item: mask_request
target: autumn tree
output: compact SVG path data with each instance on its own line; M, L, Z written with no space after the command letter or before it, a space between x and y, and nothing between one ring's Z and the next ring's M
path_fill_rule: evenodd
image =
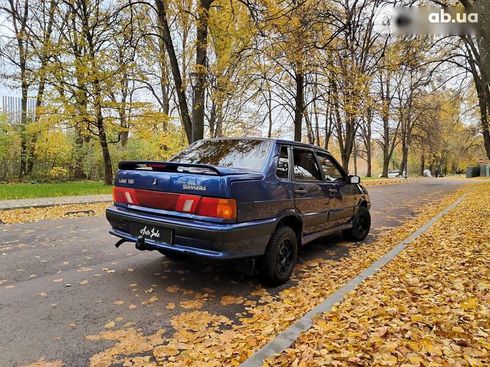
M207 83L210 105L208 117L209 125L209 136L214 137L224 136L226 129L226 124L241 124L240 117L246 114L244 107L247 101L251 101L258 92L252 88L253 79L250 78L253 68L251 64L252 58L252 45L256 35L248 14L246 7L241 4L232 4L228 1L221 0L215 2L209 13L209 55Z
M479 13L477 34L462 35L461 38L464 44L464 49L466 60L473 78L479 101L481 131L487 156L490 160L490 126L489 122L490 108L490 36L489 32L490 16L490 8L485 0L461 0L455 1L469 10ZM442 0L432 0L432 2L443 6L454 5L454 1ZM462 68L467 68L467 65L461 64Z
M326 17L322 17L326 12L325 7L330 4L315 0L302 0L286 3L266 2L265 18L264 24L260 30L262 35L266 37L261 47L274 66L278 74L289 77L283 83L274 83L278 88L282 88L285 99L285 105L293 111L294 140L298 141L302 140L303 121L306 107L305 92L308 80L307 76L313 73L319 66L315 59L318 52L319 45L326 46L331 39L331 32L326 25Z
M126 101L115 101L115 90L122 88L123 99L125 94L124 85L128 82L127 73L132 61L132 53L123 51L132 44L123 34L130 27L131 17L127 17L115 6L109 6L98 0L89 2L77 1L64 2L58 24L58 30L61 37L59 47L64 51L57 56L58 71L55 75L58 85L58 96L68 122L77 129L80 136L91 135L96 137L100 147L103 160L104 182L112 185L113 177L113 167L109 148L110 144L119 141L121 135L113 133L120 131L120 126L115 127L109 111L114 108L118 111L120 120L125 118ZM115 47L117 55L112 52ZM121 25L126 22L126 26Z
M336 100L334 104L335 112L335 136L339 145L342 164L344 169L348 170L350 158L353 152L356 136L361 119L368 107L363 103L374 69L383 53L374 54L376 42L380 35L374 31L374 15L373 8L381 2L368 0L360 2L338 1L338 15L335 27L339 29L335 41L331 43L332 55L332 69L330 80L333 95Z
M27 111L28 95L31 84L30 69L29 65L30 61L29 55L31 51L31 46L29 42L29 24L31 20L31 10L29 0L8 0L0 2L0 9L11 22L11 28L12 36L5 40L5 44L2 51L2 57L7 58L9 62L16 66L18 70L18 81L20 85L21 99L21 112L20 125L21 135L20 172L20 177L26 176L28 169L28 138L26 129L28 121Z

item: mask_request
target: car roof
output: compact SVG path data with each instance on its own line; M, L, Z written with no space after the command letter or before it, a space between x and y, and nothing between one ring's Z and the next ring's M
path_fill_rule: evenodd
M331 155L329 151L321 147L316 145L289 140L283 139L270 138L258 137L217 137L219 138L204 139L212 141L227 140L252 140L271 141L283 145L289 145L301 147L306 148L319 150Z

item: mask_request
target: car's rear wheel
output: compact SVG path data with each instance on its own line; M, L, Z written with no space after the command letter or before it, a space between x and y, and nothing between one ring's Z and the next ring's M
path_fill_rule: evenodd
M260 262L260 269L264 279L269 285L279 285L287 281L290 277L294 269L297 260L298 252L298 242L296 234L293 229L287 226L282 226L277 228L272 235L267 247L265 253Z
M346 239L357 242L365 239L369 233L371 224L371 218L369 210L365 207L359 207L358 212L353 220L353 228L343 231L343 233Z

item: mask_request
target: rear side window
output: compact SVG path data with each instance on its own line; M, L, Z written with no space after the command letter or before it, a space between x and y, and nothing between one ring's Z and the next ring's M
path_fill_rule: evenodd
M272 141L262 140L218 139L220 140L201 140L194 143L170 159L170 162L197 164L204 164L222 167L239 168L247 169L257 171L261 171L269 154L272 143Z
M282 179L288 179L289 177L289 162L288 147L286 146L282 146L280 152L277 165L276 172L277 177L281 178Z
M327 155L321 153L317 153L321 167L323 171L324 175L326 181L338 181L344 179L343 175L337 167Z
M293 149L294 165L294 174L295 180L300 181L314 181L316 180L321 181L321 173L314 155L313 152L297 149Z

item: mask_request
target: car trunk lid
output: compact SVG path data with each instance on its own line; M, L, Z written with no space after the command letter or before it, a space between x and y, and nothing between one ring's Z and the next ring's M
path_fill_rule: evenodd
M236 204L231 197L231 182L239 180L259 179L263 176L259 173L242 169L218 167L200 164L177 163L145 161L120 162L115 182L114 193L114 201L119 204L140 208L170 211L187 214L193 216L215 217L230 220L236 218Z

